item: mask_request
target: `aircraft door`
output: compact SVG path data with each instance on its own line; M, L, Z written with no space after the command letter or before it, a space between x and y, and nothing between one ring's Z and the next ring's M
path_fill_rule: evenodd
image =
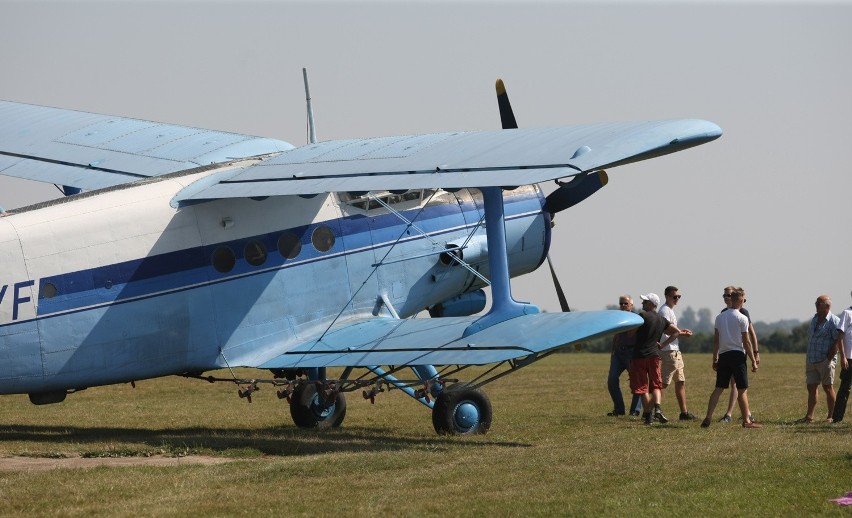
M348 193L339 193L337 197L339 204L337 208L340 214L339 224L340 234L342 240L347 274L347 285L349 296L352 300L352 308L356 314L372 311L376 303L378 287L378 277L372 273L377 259L371 229L369 211L365 210L356 204L349 203L355 198Z

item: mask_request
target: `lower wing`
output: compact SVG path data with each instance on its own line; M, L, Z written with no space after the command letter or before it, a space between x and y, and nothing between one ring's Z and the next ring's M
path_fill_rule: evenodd
M268 369L326 367L358 367L380 365L481 365L525 357L595 338L624 331L640 326L643 320L633 313L621 311L591 311L593 312L543 313L520 316L489 327L466 337L462 337L464 331L479 316L413 319L370 318L347 323L333 328L322 336L302 343L290 350L255 367Z

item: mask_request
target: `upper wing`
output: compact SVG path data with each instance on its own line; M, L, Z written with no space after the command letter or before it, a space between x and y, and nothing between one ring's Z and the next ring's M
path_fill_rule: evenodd
M304 342L281 355L252 366L265 369L346 366L359 367L377 365L435 365L468 364L481 365L523 357L608 334L624 331L642 325L642 318L632 313L621 311L592 311L594 312L544 313L519 316L492 326L463 338L462 333L480 316L413 319L368 318L344 324L333 329L320 338Z
M526 185L633 162L678 151L716 139L721 135L721 128L708 121L690 119L652 122L597 124L548 128L452 133L323 142L293 149L271 159L218 176L212 186L210 181L188 186L177 195L172 204L190 200L277 195L312 194L340 191L362 191L431 188L453 188Z
M5 101L0 101L0 174L91 190L132 182L144 178L166 174L209 164L288 150L294 147L283 141L119 117L102 115Z

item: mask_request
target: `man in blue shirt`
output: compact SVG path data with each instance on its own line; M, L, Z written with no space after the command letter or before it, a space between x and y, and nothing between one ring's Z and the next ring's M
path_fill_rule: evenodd
M835 345L838 332L839 318L830 313L831 303L830 296L822 295L815 300L816 312L807 329L808 336L806 368L806 381L808 393L808 404L806 416L796 421L798 423L813 423L814 414L818 399L818 385L822 384L826 397L828 410L826 421L831 423L835 402L835 394L833 385L836 363L836 349Z

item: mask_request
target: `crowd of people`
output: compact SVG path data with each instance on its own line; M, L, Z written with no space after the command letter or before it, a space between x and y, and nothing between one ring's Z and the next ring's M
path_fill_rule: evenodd
M669 422L661 407L663 395L672 383L680 412L678 419L682 421L698 420L687 408L684 367L679 338L692 336L692 330L678 328L674 309L682 295L677 287L669 286L664 290L665 304L654 292L641 296L643 324L635 329L615 335L612 340L611 361L607 384L614 405L608 416L621 416L627 413L618 380L622 373L628 370L630 390L633 396L629 409L630 416L641 416L645 424ZM755 373L760 365L759 344L749 313L743 306L746 301L744 288L729 285L723 292L725 306L715 320L712 367L716 374L715 387L710 396L701 427L711 426L715 409L724 390L730 388L727 409L720 422L731 423L735 405L739 406L743 428L762 428L754 418L748 403L748 362ZM816 312L809 324L805 374L808 396L807 413L797 423L814 423L820 384L825 392L827 407L825 422L838 423L843 420L852 384L852 369L848 366L852 352L852 306L838 315L831 314L831 298L821 294L815 301ZM619 299L619 308L624 311L635 311L631 295L621 295ZM835 394L834 381L838 362L841 368L839 389Z

